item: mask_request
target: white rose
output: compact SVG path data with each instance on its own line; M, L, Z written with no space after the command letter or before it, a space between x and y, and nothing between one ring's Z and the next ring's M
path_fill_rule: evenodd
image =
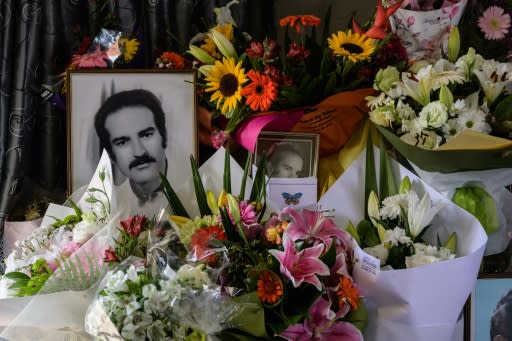
M419 114L420 123L424 128L431 127L439 128L443 126L447 122L448 118L448 113L446 105L438 101L433 102L429 103L423 108Z
M414 254L414 255L406 257L405 262L406 264L406 268L411 268L419 266L428 264L432 264L440 261L440 259L434 256L422 254Z
M73 242L82 244L84 243L92 237L95 233L99 231L101 227L97 224L94 222L92 223L88 221L84 220L83 220L78 223L77 223L73 229Z

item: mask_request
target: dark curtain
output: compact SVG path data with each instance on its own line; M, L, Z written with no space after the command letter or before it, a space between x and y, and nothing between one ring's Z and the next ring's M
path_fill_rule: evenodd
M51 97L52 92L57 92L63 73L80 41L79 36L94 37L101 27L121 30L128 38L137 38L141 44L137 57L129 64L120 67L151 68L159 53L166 50L182 52L186 49L188 40L197 33L206 31L206 27L215 22L214 8L228 4L227 0L24 0L0 0L0 204L0 237L3 233L3 227L9 213L20 200L35 193L35 188L54 195L54 199L65 192L66 174L66 112L58 96ZM231 7L234 19L239 23L240 28L258 40L273 32L273 0L239 0L238 4ZM3 259L2 245L0 245L0 259ZM0 274L4 263L0 262Z

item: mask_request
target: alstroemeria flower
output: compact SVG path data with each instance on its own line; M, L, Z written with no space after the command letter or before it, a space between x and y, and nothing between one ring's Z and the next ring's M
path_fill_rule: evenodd
M347 322L339 321L335 320L335 314L330 308L330 302L321 296L310 308L308 318L304 319L303 323L290 326L279 335L287 340L294 341L304 341L308 340L323 341L336 341L340 340L347 341L363 341L362 333L353 325Z
M330 274L329 268L319 258L324 249L324 245L322 244L307 248L297 252L294 241L285 233L283 245L284 245L284 251L273 249L268 251L280 262L280 272L287 278L292 281L293 286L297 288L304 282L311 284L316 287L319 291L322 289L322 284L316 275L325 276Z
M282 213L289 215L292 219L287 230L288 236L294 241L301 239L305 240L313 238L321 240L325 245L329 245L330 239L332 237L337 237L348 245L348 241L350 240L350 236L345 231L341 229L330 219L323 217L322 213L318 211L314 211L303 209L301 213L290 207L288 207L283 209Z

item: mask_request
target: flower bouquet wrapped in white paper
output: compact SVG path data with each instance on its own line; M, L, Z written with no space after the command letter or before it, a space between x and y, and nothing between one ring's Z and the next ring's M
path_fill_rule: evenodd
M475 284L487 237L479 222L471 215L439 194L424 182L395 161L388 162L389 178L381 177L379 182L383 193L391 193L390 175L410 179L411 189L402 197L386 202L382 208L374 203L369 205L368 216L365 211L369 190L364 191L366 178L361 174L370 174L372 168L365 165L364 151L319 201L324 209L335 209L335 221L341 226L348 226L356 238L362 237L367 232L373 232L374 245L380 244L380 253L377 247L369 251L380 256L380 260L359 249L359 260L355 263L354 276L369 308L369 321L365 334L365 340L399 341L456 340L462 340L460 317L463 307ZM456 241L455 255L438 247L440 241L445 244L450 237ZM410 208L405 223L398 218L404 207ZM385 263L391 263L400 269L380 268L381 260ZM366 216L372 221L360 225L357 230L351 225L361 222ZM417 267L405 269L405 263L416 263ZM407 226L403 232L397 226ZM430 225L428 231L424 232L425 225ZM420 241L423 245L413 244ZM391 224L393 220L397 225Z
M71 207L51 204L42 221L41 226L25 239L17 242L15 248L7 259L7 272L1 282L3 290L3 297L0 301L0 324L1 336L8 339L19 340L27 339L52 340L66 339L72 336L79 339L87 336L83 331L83 317L87 306L91 298L87 290L102 278L107 269L103 261L103 253L111 238L111 232L117 224L118 216L110 213L117 209L111 206L115 198L112 187L112 174L108 155L104 153L93 177L75 205L70 199ZM11 297L13 296L31 296L29 297ZM53 314L47 314L50 308Z

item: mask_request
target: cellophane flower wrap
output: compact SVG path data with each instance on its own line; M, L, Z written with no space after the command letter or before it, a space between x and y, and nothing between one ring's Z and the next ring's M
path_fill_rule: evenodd
M247 167L245 173L222 148L194 173L194 188L190 182L188 192L192 199L184 195L187 186L182 187L178 195L184 207L173 206L170 222L181 246L186 250L186 257L177 263L202 268L208 275L209 281L217 285L217 294L236 308L235 313L222 321L225 329L208 337L243 340L264 339L311 340L320 335L325 338L344 338L348 340L362 340L362 333L366 320L366 309L360 297L357 285L352 278L353 241L349 234L334 224L330 218L318 210L297 210L290 208L270 214L263 211L264 207L273 207L265 198L265 186L256 185L264 176L263 166L253 180L247 178ZM161 264L172 264L182 250L174 241L169 245L174 245L172 252L156 251ZM224 166L224 174L218 172Z
M442 206L430 222L430 226L422 238L424 242L437 247L439 239L444 244L454 232L456 237L455 257L411 268L393 270L380 267L381 261L360 249L356 252L357 261L354 270L354 277L368 306L369 313L368 324L365 334L365 340L461 340L463 321L459 320L463 307L475 284L486 243L487 237L482 227L474 217L441 195L415 175L392 159L389 163L389 174L397 179L409 178L411 187L423 199L427 193L430 199L423 202L428 210L413 210L412 222L428 221L427 216L422 214L441 204ZM334 221L341 226L353 226L364 219L366 215L365 210L368 196L365 190L365 174L372 169L367 167L365 152L363 152L319 201L324 209L333 208L335 213ZM374 149L375 165L381 161L378 149ZM379 185L384 186L390 179L380 178ZM388 242L397 241L396 247L401 238L390 238ZM378 231L373 223L369 228ZM394 243L389 243L385 246L392 247ZM398 248L401 253L407 250ZM441 302L450 302L449 306ZM348 199L340 201L340 197ZM375 218L377 214L370 214Z
M77 193L79 198L74 208L54 204L50 205L41 224L27 239L18 242L7 264L20 265L12 275L6 274L6 287L11 286L7 294L28 297L4 298L0 300L0 309L3 313L0 321L3 328L1 336L7 339L67 340L71 337L86 339L87 335L83 329L83 316L92 297L89 290L101 280L107 269L104 259L104 251L108 246L119 218L120 207L114 206L115 198L112 188L112 175L109 156L104 153L89 185L85 187L83 192ZM50 308L53 314L47 314Z
M425 59L437 59L447 52L447 47L448 35L452 26L458 26L468 2L467 0L420 1L416 0L394 1L390 1L382 0L383 3L400 3L400 8L390 18L391 26L393 31L400 39L407 51L410 60L415 61Z
M437 190L460 204L478 217L490 237L486 254L501 253L509 244L508 232L512 230L510 214L501 208L501 203L510 203L510 195L505 189L512 176L511 159L508 155L511 148L509 120L511 97L507 88L512 80L511 72L512 64L484 58L471 47L466 54L452 60L442 58L436 61L418 62L407 72L399 73L396 69L388 68L380 70L374 85L380 92L379 96L367 97L370 110L369 118L401 154L405 156L422 178ZM490 203L471 207L470 203L476 200Z
M285 39L283 45L270 36L262 40L253 39L246 32L241 32L231 14L231 8L238 6L238 1L234 0L221 8L216 8L216 25L205 32L194 37L190 42L186 57L192 56L199 70L198 82L200 103L211 111L213 120L225 131L221 134L216 132L212 141L215 146L221 146L230 135L252 152L256 137L261 129L282 131L289 130L301 119L302 124L295 129L304 132L318 132L323 136L320 148L323 156L336 151L344 144L363 117L365 96L369 94L372 80L377 69L389 65L404 67L408 61L405 50L389 30L388 16L399 6L385 8L379 1L375 15L367 24L360 25L354 20L351 29L341 29L329 34L328 29L331 14L329 9L324 21L314 15L300 15L288 16L280 20L279 25L285 29ZM328 100L333 95L342 93L349 90L354 90L344 97ZM262 124L260 117L270 115L271 119ZM321 24L326 25L322 33L317 35ZM254 118L257 123L247 126ZM315 107L322 101L322 108Z

